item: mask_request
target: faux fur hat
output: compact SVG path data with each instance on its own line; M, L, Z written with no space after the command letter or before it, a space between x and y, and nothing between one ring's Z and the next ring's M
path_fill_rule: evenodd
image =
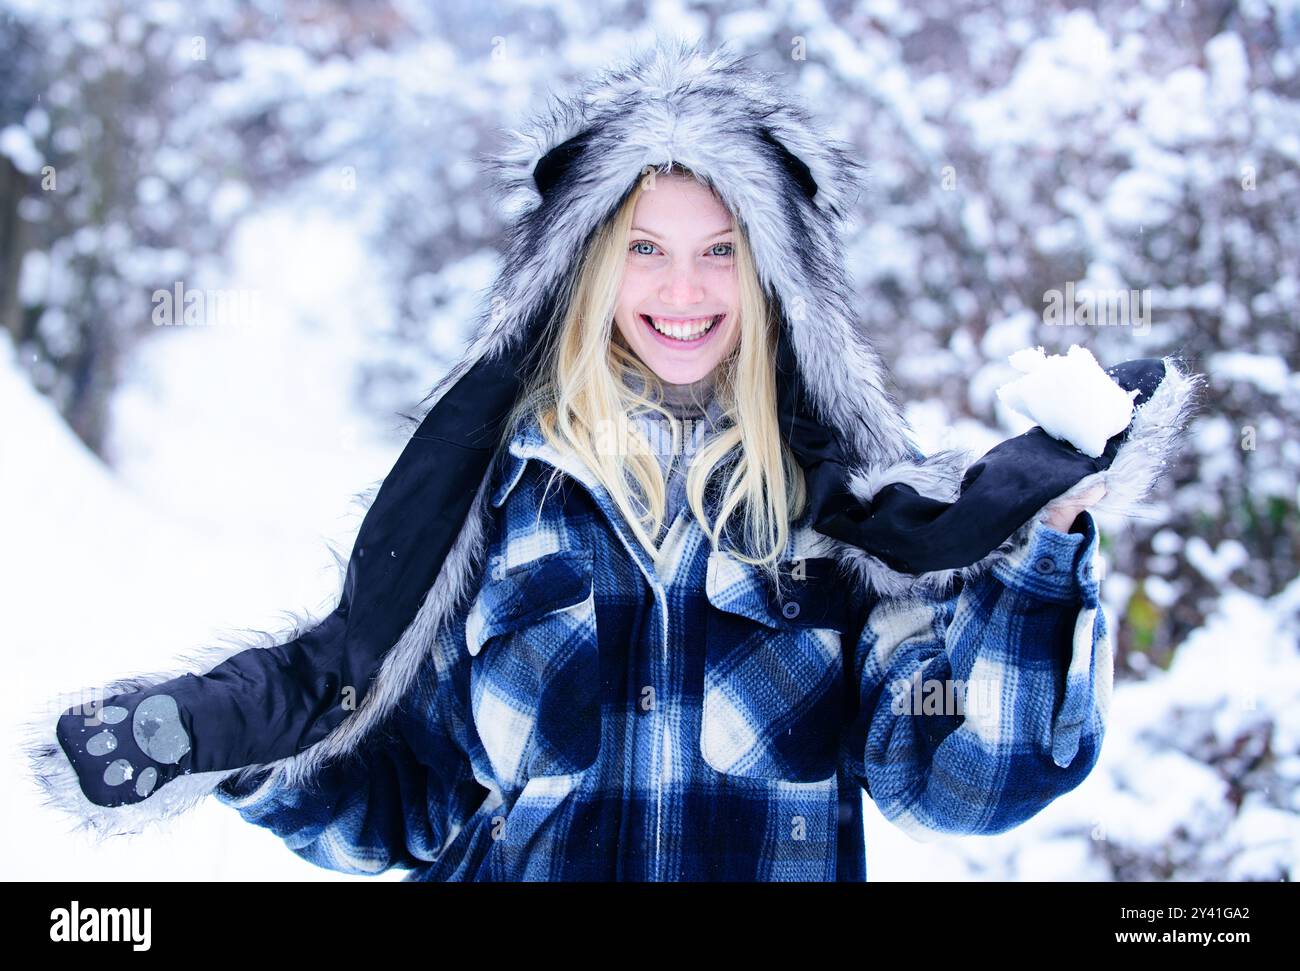
M1199 379L1171 358L1126 362L1110 370L1118 384L1138 393L1136 417L1096 459L1034 428L974 461L957 449L922 455L890 391L888 375L855 310L859 298L847 284L842 231L865 186L865 166L790 97L789 85L736 52L675 41L653 45L566 95L554 97L489 160L511 218L499 276L482 304L468 350L424 399L430 406L369 504L345 571L336 609L321 617L301 616L289 630L243 636L191 653L174 670L128 676L86 694L103 700L56 715L48 707L29 723L26 753L47 802L99 836L134 832L192 807L225 780L269 767L283 782L302 784L325 762L349 753L390 713L417 673L435 633L462 608L480 580L488 521L487 489L508 411L516 401L541 336L560 310L586 242L647 171L684 165L713 188L747 233L762 286L780 315L777 382L782 432L804 468L809 486L808 524L825 536L828 552L880 597L949 589L988 569L1022 540L1052 499L1107 483L1099 511L1132 512L1175 455Z

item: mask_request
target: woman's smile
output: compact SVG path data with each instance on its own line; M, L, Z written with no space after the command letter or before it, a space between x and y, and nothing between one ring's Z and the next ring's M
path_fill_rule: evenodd
M666 346L676 349L696 348L706 343L726 316L725 312L714 316L678 317L672 316L640 314L641 319L654 336L657 341Z

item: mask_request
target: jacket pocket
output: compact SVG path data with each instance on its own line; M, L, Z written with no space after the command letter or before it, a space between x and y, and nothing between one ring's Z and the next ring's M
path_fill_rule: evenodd
M779 602L758 569L716 550L710 556L705 587L709 603L701 723L701 756L716 771L731 776L798 782L822 782L836 775L840 733L845 715L843 641L848 609L833 580L833 562L823 558L803 560L803 578L784 581Z
M466 638L470 655L470 693L473 722L497 778L503 786L522 787L529 778L570 774L591 767L599 752L601 729L599 654L590 549L549 553L486 580L467 617Z

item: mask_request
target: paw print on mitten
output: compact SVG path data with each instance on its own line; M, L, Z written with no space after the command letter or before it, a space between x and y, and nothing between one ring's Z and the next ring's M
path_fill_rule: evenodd
M92 703L67 710L58 720L56 733L61 746L77 774L82 791L91 802L109 807L139 802L151 795L161 785L186 771L191 742L180 708L172 696L163 693L116 696L103 703Z

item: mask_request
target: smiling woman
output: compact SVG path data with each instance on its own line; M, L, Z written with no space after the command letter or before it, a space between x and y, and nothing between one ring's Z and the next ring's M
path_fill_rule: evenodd
M864 880L862 793L911 835L1002 832L1030 818L1087 777L1099 756L1113 678L1108 623L1099 599L1096 523L1084 510L1066 534L1046 522L1044 503L1097 467L1040 436L1017 441L1014 459L965 469L956 453L921 454L888 387L889 376L858 322L844 264L841 224L859 190L860 163L814 124L781 83L729 52L665 44L599 77L503 157L508 183L529 196L469 352L430 394L436 399L363 520L338 610L306 632L229 657L206 674L134 679L114 685L102 709L67 711L31 754L51 793L94 823L120 831L210 792L320 866L364 874L399 866L426 880ZM1141 493L1173 450L1187 383L1157 360L1139 368L1146 387L1129 437L1111 439L1107 482L1122 496ZM609 431L639 412L656 411L680 434L678 403L698 390L709 431L690 456L681 499L680 469ZM955 709L896 710L893 688L917 681L975 687L993 704L974 719ZM939 557L935 569L911 568L914 557Z
M790 522L803 508L803 483L797 464L777 431L775 385L777 328L771 300L763 293L747 234L715 190L681 163L666 163L635 180L608 221L593 235L578 268L575 289L547 361L540 366L506 422L512 428L535 415L541 436L557 451L573 454L599 481L642 546L653 554L658 536L674 510L663 481L642 448L631 453L601 449L589 433L592 428L612 427L636 412L655 411L668 417L667 400L687 387L707 387L714 400L700 407L726 418L703 445L687 473L685 499L714 543L729 529L738 540L736 553L779 582L775 559L790 537ZM703 509L708 479L727 473L720 518L705 517Z

